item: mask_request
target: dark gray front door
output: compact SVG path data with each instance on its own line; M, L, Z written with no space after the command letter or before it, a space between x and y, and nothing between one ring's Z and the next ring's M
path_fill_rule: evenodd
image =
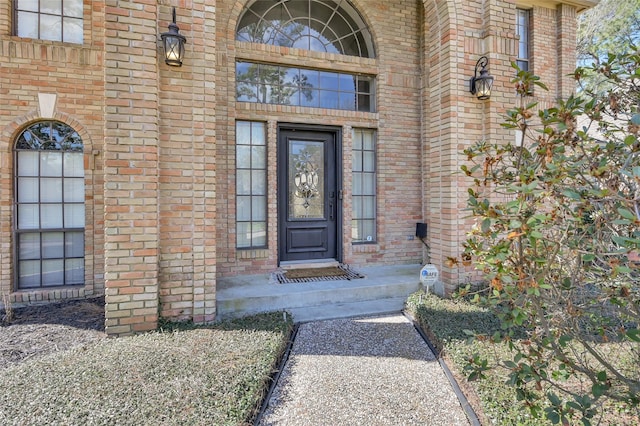
M278 213L279 221L279 251L280 261L297 261L327 259L337 259L339 199L338 194L337 157L338 131L326 131L303 130L280 128L279 139Z

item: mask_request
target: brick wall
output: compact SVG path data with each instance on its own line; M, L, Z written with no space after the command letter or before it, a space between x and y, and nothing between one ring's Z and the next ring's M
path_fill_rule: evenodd
M23 304L99 295L104 292L103 207L102 154L105 124L103 112L104 81L104 1L84 0L84 41L82 45L20 38L12 35L13 29L11 1L2 2L0 8L0 124L0 293L11 293L10 302L18 306ZM22 130L31 123L43 119L51 119L61 121L74 128L80 135L84 143L86 196L85 201L86 220L85 231L85 286L62 289L43 289L31 291L14 292L13 235L13 203L14 143ZM55 98L55 107L51 112L41 111L39 99L41 93Z
M515 103L510 62L515 57L515 2L492 0L352 0L373 33L377 58L362 58L237 42L234 34L245 0L223 1L117 0L85 0L85 32L82 46L12 37L10 1L0 4L0 226L0 290L10 291L13 280L13 142L24 125L43 118L39 110L38 93L56 94L57 103L52 117L73 126L85 140L86 186L86 286L75 289L12 293L12 301L25 302L107 293L106 323L109 334L124 334L156 328L159 316L203 322L214 320L217 277L270 271L277 267L277 123L330 125L343 132L343 261L356 265L422 264L428 257L421 242L413 237L416 221L429 223L430 261L440 269L448 293L460 282L477 277L472 272L446 263L448 257L459 257L470 221L465 216L468 180L458 173L463 149L478 140L507 141L514 135L500 127L504 110ZM237 59L376 75L378 112L370 113L235 102L235 63ZM235 229L235 120L256 120L266 123L268 158L268 249L237 251ZM575 6L552 8L532 5L532 68L551 88L549 94L536 93L544 103L572 92L572 83L564 77L574 64ZM378 239L375 244L351 245L351 130L358 127L376 129L378 144ZM158 35L167 30L172 6L177 6L177 24L187 39L185 64L179 68L168 67L162 59ZM489 71L495 78L492 99L480 102L469 93L469 80L480 55L489 57Z

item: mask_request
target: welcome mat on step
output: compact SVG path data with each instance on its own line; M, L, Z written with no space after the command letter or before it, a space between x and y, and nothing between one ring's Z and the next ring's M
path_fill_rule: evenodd
M284 270L280 269L272 274L272 280L280 284L291 283L301 283L334 280L350 280L364 278L365 276L350 268L349 265L341 264L336 267L306 268Z

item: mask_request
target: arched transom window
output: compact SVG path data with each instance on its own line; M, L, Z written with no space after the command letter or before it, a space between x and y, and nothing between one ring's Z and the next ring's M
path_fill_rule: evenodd
M347 0L257 0L246 5L238 25L237 40L310 50L370 58L374 58L375 54L371 35L361 16Z
M41 121L28 126L18 137L15 144L15 174L16 248L16 278L18 290L84 284L84 243L85 209L83 143L77 132L66 124L55 121Z

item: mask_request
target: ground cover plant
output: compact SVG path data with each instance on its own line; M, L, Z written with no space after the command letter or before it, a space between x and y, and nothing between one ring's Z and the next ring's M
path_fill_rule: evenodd
M282 313L272 313L201 327L184 324L165 324L159 331L126 337L98 340L10 365L0 371L0 425L84 424L91 425L113 424L130 425L243 425L251 423L270 384L270 377L285 349L292 329L291 319L284 320Z
M474 301L488 308L500 321L500 328L481 338L506 345L510 353L497 364L509 372L508 382L535 418L545 418L554 423L587 425L599 422L612 405L637 413L640 394L640 50L632 46L629 52L610 55L603 61L575 71L578 82L586 75L598 74L601 83L596 93L588 88L550 108L538 108L534 95L546 89L536 76L518 69L515 81L519 104L508 111L503 127L518 131L518 142L496 143L483 140L463 152L468 162L460 168L474 181L469 190L468 207L476 222L465 243L462 259L450 259L463 265L473 264L486 284L475 293ZM470 378L482 378L493 367L482 354L469 359ZM526 338L516 338L516 334L523 331Z
M541 426L553 424L552 420L533 416L527 402L518 397L518 393L511 383L511 369L503 362L513 356L508 342L495 341L490 338L497 331L502 330L501 320L489 309L461 298L455 299L444 299L433 294L420 291L411 295L407 300L406 308L437 349L449 367L479 418L482 424ZM598 414L593 416L591 420L593 424L628 426L640 424L639 412L614 401L609 401ZM485 362L484 378L480 380L472 376L473 369L468 368L472 360ZM553 407L551 401L542 398L539 402L542 409ZM623 357L616 357L616 362L620 364L635 362L635 360ZM524 340L526 334L523 329L515 335L514 340ZM585 384L579 383L564 382L577 387ZM615 351L615 344L609 347ZM470 338L472 333L477 338Z

